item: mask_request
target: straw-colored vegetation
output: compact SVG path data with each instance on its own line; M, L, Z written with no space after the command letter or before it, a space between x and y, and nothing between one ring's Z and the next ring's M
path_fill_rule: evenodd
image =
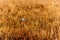
M24 4L20 2L16 3L12 0L13 1L10 1L7 3L0 5L0 40L4 39L5 40L57 40L55 39L59 40L58 29L59 31L59 22L58 24L59 21L57 17L59 17L57 15L56 8L51 6L52 5L48 6L43 4L32 4L34 3L27 5L29 4Z

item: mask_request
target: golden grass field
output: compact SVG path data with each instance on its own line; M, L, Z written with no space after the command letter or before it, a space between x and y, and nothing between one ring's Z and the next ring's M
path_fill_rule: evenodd
M60 2L59 0L58 0L0 0L0 40L60 40L60 18L59 20L60 14L60 7L59 9L60 5L59 1Z

